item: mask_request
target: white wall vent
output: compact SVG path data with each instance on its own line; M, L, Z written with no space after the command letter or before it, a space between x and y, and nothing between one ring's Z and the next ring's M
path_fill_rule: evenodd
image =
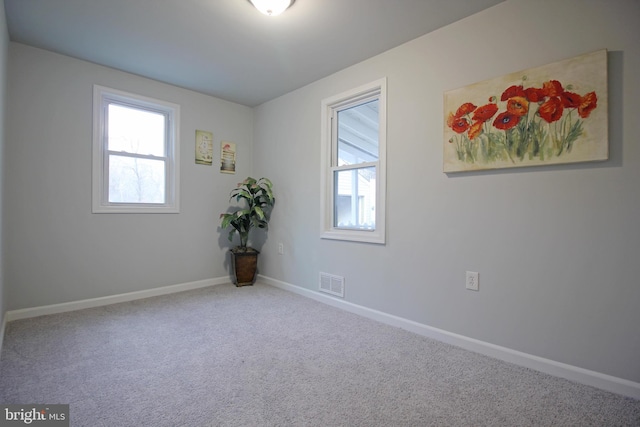
M341 297L344 297L344 277L333 275L326 273L321 272L320 277L319 290L327 293Z

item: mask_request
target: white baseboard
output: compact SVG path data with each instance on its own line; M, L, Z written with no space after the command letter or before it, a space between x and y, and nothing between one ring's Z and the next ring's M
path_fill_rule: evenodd
M514 364L541 372L640 400L640 383L627 380L525 353L457 334L358 305L327 295L261 275L257 279L262 283L286 290L353 313L430 338Z
M140 291L82 300L44 306L7 311L5 317L6 322L15 320L60 313L102 306L152 297L164 295L222 284L230 283L230 279L226 276L221 278L209 279L167 286ZM4 321L2 328L2 337L4 337Z

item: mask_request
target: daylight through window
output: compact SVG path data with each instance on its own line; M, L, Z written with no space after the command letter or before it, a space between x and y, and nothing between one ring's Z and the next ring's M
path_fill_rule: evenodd
M385 81L381 80L343 94L323 101L323 202L322 237L336 239L384 243L385 239L384 224L384 210L386 139L386 110Z
M97 86L94 89L94 184L93 211L98 213L109 212L178 212L178 197L177 122L179 115L179 106L164 102Z

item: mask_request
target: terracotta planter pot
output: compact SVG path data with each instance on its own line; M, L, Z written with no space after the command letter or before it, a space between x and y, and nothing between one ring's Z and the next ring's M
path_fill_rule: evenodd
M231 263L234 274L234 282L237 287L250 285L254 285L257 274L257 262L259 251L252 249L250 249L244 252L235 250L230 250L231 258Z

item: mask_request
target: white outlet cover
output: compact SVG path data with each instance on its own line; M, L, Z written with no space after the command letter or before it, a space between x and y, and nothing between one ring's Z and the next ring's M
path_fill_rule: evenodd
M479 291L479 273L477 272L467 271L466 274L466 289L477 291Z

